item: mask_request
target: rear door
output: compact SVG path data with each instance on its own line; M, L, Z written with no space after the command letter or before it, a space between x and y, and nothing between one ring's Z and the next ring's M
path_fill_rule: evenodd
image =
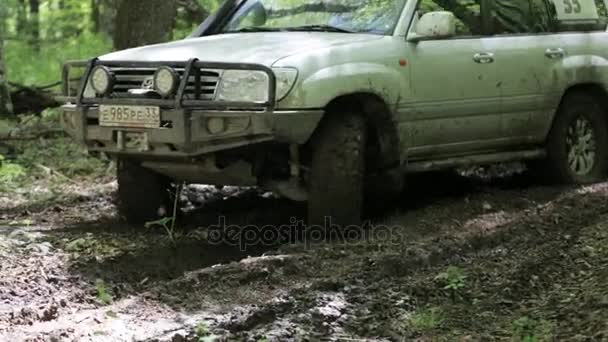
M544 142L567 83L563 74L567 68L567 57L586 54L581 48L589 37L589 33L577 32L577 28L591 31L598 27L598 13L605 10L605 6L598 10L598 4L604 0L493 0L492 19L492 38L486 42L496 54L495 62L499 73L499 88L502 108L501 129L505 146L509 147L523 145L538 144ZM607 26L603 24L602 31Z
M545 118L556 108L560 95L560 87L553 81L552 72L560 66L564 52L558 39L553 32L553 25L549 11L549 2L544 0L493 0L493 37L487 41L496 52L496 63L499 70L501 105L503 113L501 120L501 130L505 146L533 144L535 133L541 128L535 125L551 120ZM550 51L555 52L549 58Z

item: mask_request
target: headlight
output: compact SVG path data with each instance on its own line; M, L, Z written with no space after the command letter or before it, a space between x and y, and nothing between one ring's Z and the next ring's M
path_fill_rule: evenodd
M277 93L276 98L277 101L280 101L286 97L292 89L293 85L294 85L298 75L298 70L290 68L274 68L273 70L275 74L277 83L276 90Z
M266 102L269 98L268 90L269 86L269 78L266 72L249 70L226 70L223 74L217 92L216 99L220 101L241 102Z
M175 93L178 87L179 83L179 77L175 70L169 67L160 67L156 72L154 76L154 88L164 97L169 97Z
M111 92L114 85L114 76L112 72L108 68L104 66L97 66L92 70L90 79L91 85L94 91L99 95L106 95Z

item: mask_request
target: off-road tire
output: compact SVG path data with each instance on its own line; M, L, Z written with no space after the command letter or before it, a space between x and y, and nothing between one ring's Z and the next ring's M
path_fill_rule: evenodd
M365 119L360 115L353 113L345 113L326 116L313 136L312 145L312 156L309 183L308 219L309 225L323 226L329 217L333 227L344 227L361 223L363 200L365 165L365 154L367 135Z
M549 135L547 146L547 167L548 175L553 181L568 184L586 184L598 182L604 179L608 170L608 123L604 106L592 95L582 92L575 92L566 95L561 104ZM573 169L569 160L570 155L568 146L572 144L570 129L579 122L587 122L588 131L592 133L592 138L595 142L594 155L588 159L594 161L582 174L577 174ZM589 151L589 147L584 150Z
M130 224L142 224L156 220L162 217L171 216L173 211L172 188L170 179L142 166L137 162L125 159L118 159L117 164L118 196L118 209L120 217Z

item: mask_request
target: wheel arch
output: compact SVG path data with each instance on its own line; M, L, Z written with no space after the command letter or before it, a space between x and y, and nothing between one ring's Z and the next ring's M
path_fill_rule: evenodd
M367 164L377 166L376 169L383 169L398 166L400 161L400 140L397 125L392 112L390 108L387 104L379 95L369 92L357 92L348 94L341 95L331 100L325 107L325 116L330 115L335 115L345 111L362 113L368 126L368 151L370 151Z
M572 85L565 90L560 100L552 119L550 128L545 135L547 139L551 130L554 126L559 113L560 108L562 108L564 102L567 97L571 94L582 92L583 93L591 94L594 98L598 99L600 103L604 109L606 115L608 115L608 91L601 83L593 82L586 82Z
M600 100L600 101L604 107L608 108L608 91L602 84L593 82L586 82L573 85L566 89L563 94L560 101L560 106L568 95L572 93L579 92L585 92L591 95Z

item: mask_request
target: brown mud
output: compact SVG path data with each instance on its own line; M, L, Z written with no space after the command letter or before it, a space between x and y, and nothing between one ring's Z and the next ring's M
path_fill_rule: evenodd
M0 207L0 341L194 341L223 340L266 341L310 340L432 341L523 340L607 340L608 332L608 183L579 187L543 186L512 166L470 171L463 175L444 173L419 176L401 199L369 214L372 225L349 232L347 237L321 241L308 233L254 240L255 226L290 224L306 212L302 206L253 189L188 187L181 198L188 210L178 221L180 232L173 242L162 230L127 226L114 217L114 184L110 178L101 185L74 185L53 203L22 203ZM220 242L211 227L222 220L243 230Z

